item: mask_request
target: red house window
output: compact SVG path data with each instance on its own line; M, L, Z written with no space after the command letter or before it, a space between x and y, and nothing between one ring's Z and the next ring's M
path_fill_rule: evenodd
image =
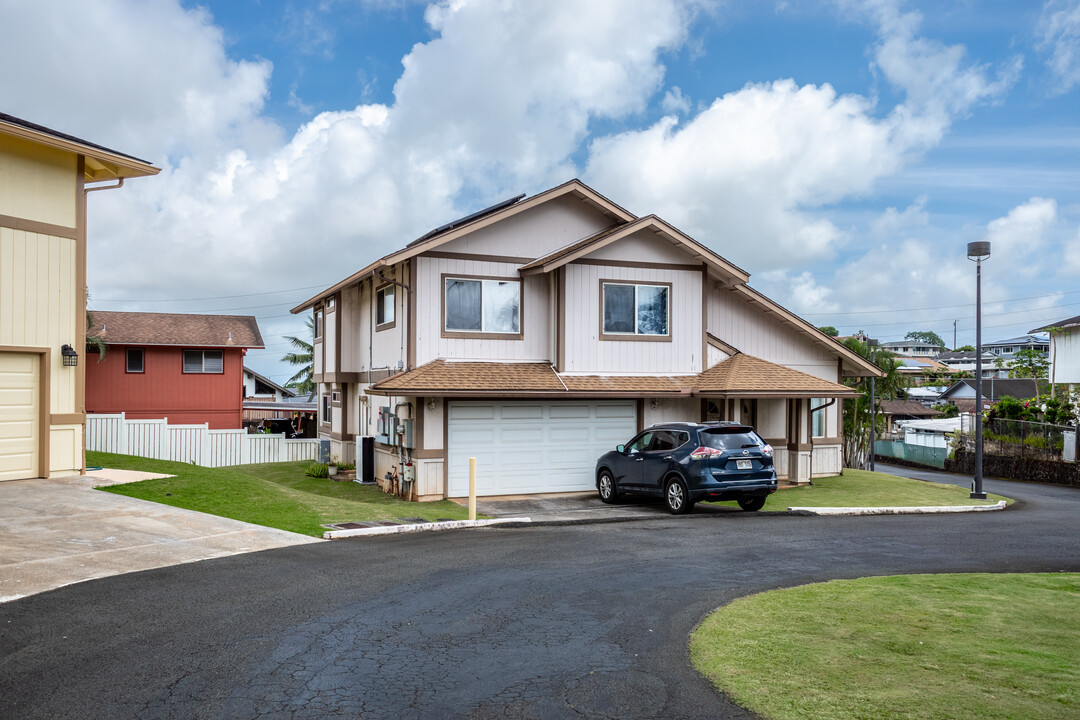
M139 348L129 348L126 352L126 372L131 373L144 373L144 356L143 349Z
M196 373L209 373L220 374L224 372L223 351L214 351L184 350L183 355L183 372L187 374Z

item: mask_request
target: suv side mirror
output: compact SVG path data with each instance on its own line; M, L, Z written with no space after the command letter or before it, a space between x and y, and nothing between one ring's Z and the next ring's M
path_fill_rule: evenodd
M616 446L616 451L620 453L624 453L625 451L625 445L621 444Z

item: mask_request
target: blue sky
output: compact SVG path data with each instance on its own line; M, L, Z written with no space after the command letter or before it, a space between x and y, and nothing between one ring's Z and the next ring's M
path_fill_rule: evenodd
M256 314L270 347L249 356L251 366L277 380L286 379L281 335L301 332L304 324L288 308L370 261L444 222L520 192L532 194L576 176L637 214L657 213L753 274L750 284L816 323L894 340L910 330L935 330L951 343L954 318L960 345L973 341L974 268L963 256L967 241L990 239L995 250L984 271L985 339L1008 337L1080 312L1080 0L929 2L881 0L680 2L459 0L437 3L371 0L184 2L173 0L27 3L0 0L0 20L20 31L0 49L3 67L0 110L150 159L163 168L162 174L92 198L88 279L96 309Z

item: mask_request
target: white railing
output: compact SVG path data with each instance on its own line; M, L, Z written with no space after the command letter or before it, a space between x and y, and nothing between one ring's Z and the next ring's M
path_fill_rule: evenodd
M86 426L86 449L90 450L195 464L206 467L308 460L318 459L319 441L313 438L288 439L282 434L249 434L244 430L210 430L207 424L191 425L169 425L167 419L155 420L128 419L122 414L88 414Z

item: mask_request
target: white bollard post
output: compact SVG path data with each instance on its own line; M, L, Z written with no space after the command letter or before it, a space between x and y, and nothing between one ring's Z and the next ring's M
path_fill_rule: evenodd
M476 520L476 457L469 457L469 498L468 502L469 520Z

